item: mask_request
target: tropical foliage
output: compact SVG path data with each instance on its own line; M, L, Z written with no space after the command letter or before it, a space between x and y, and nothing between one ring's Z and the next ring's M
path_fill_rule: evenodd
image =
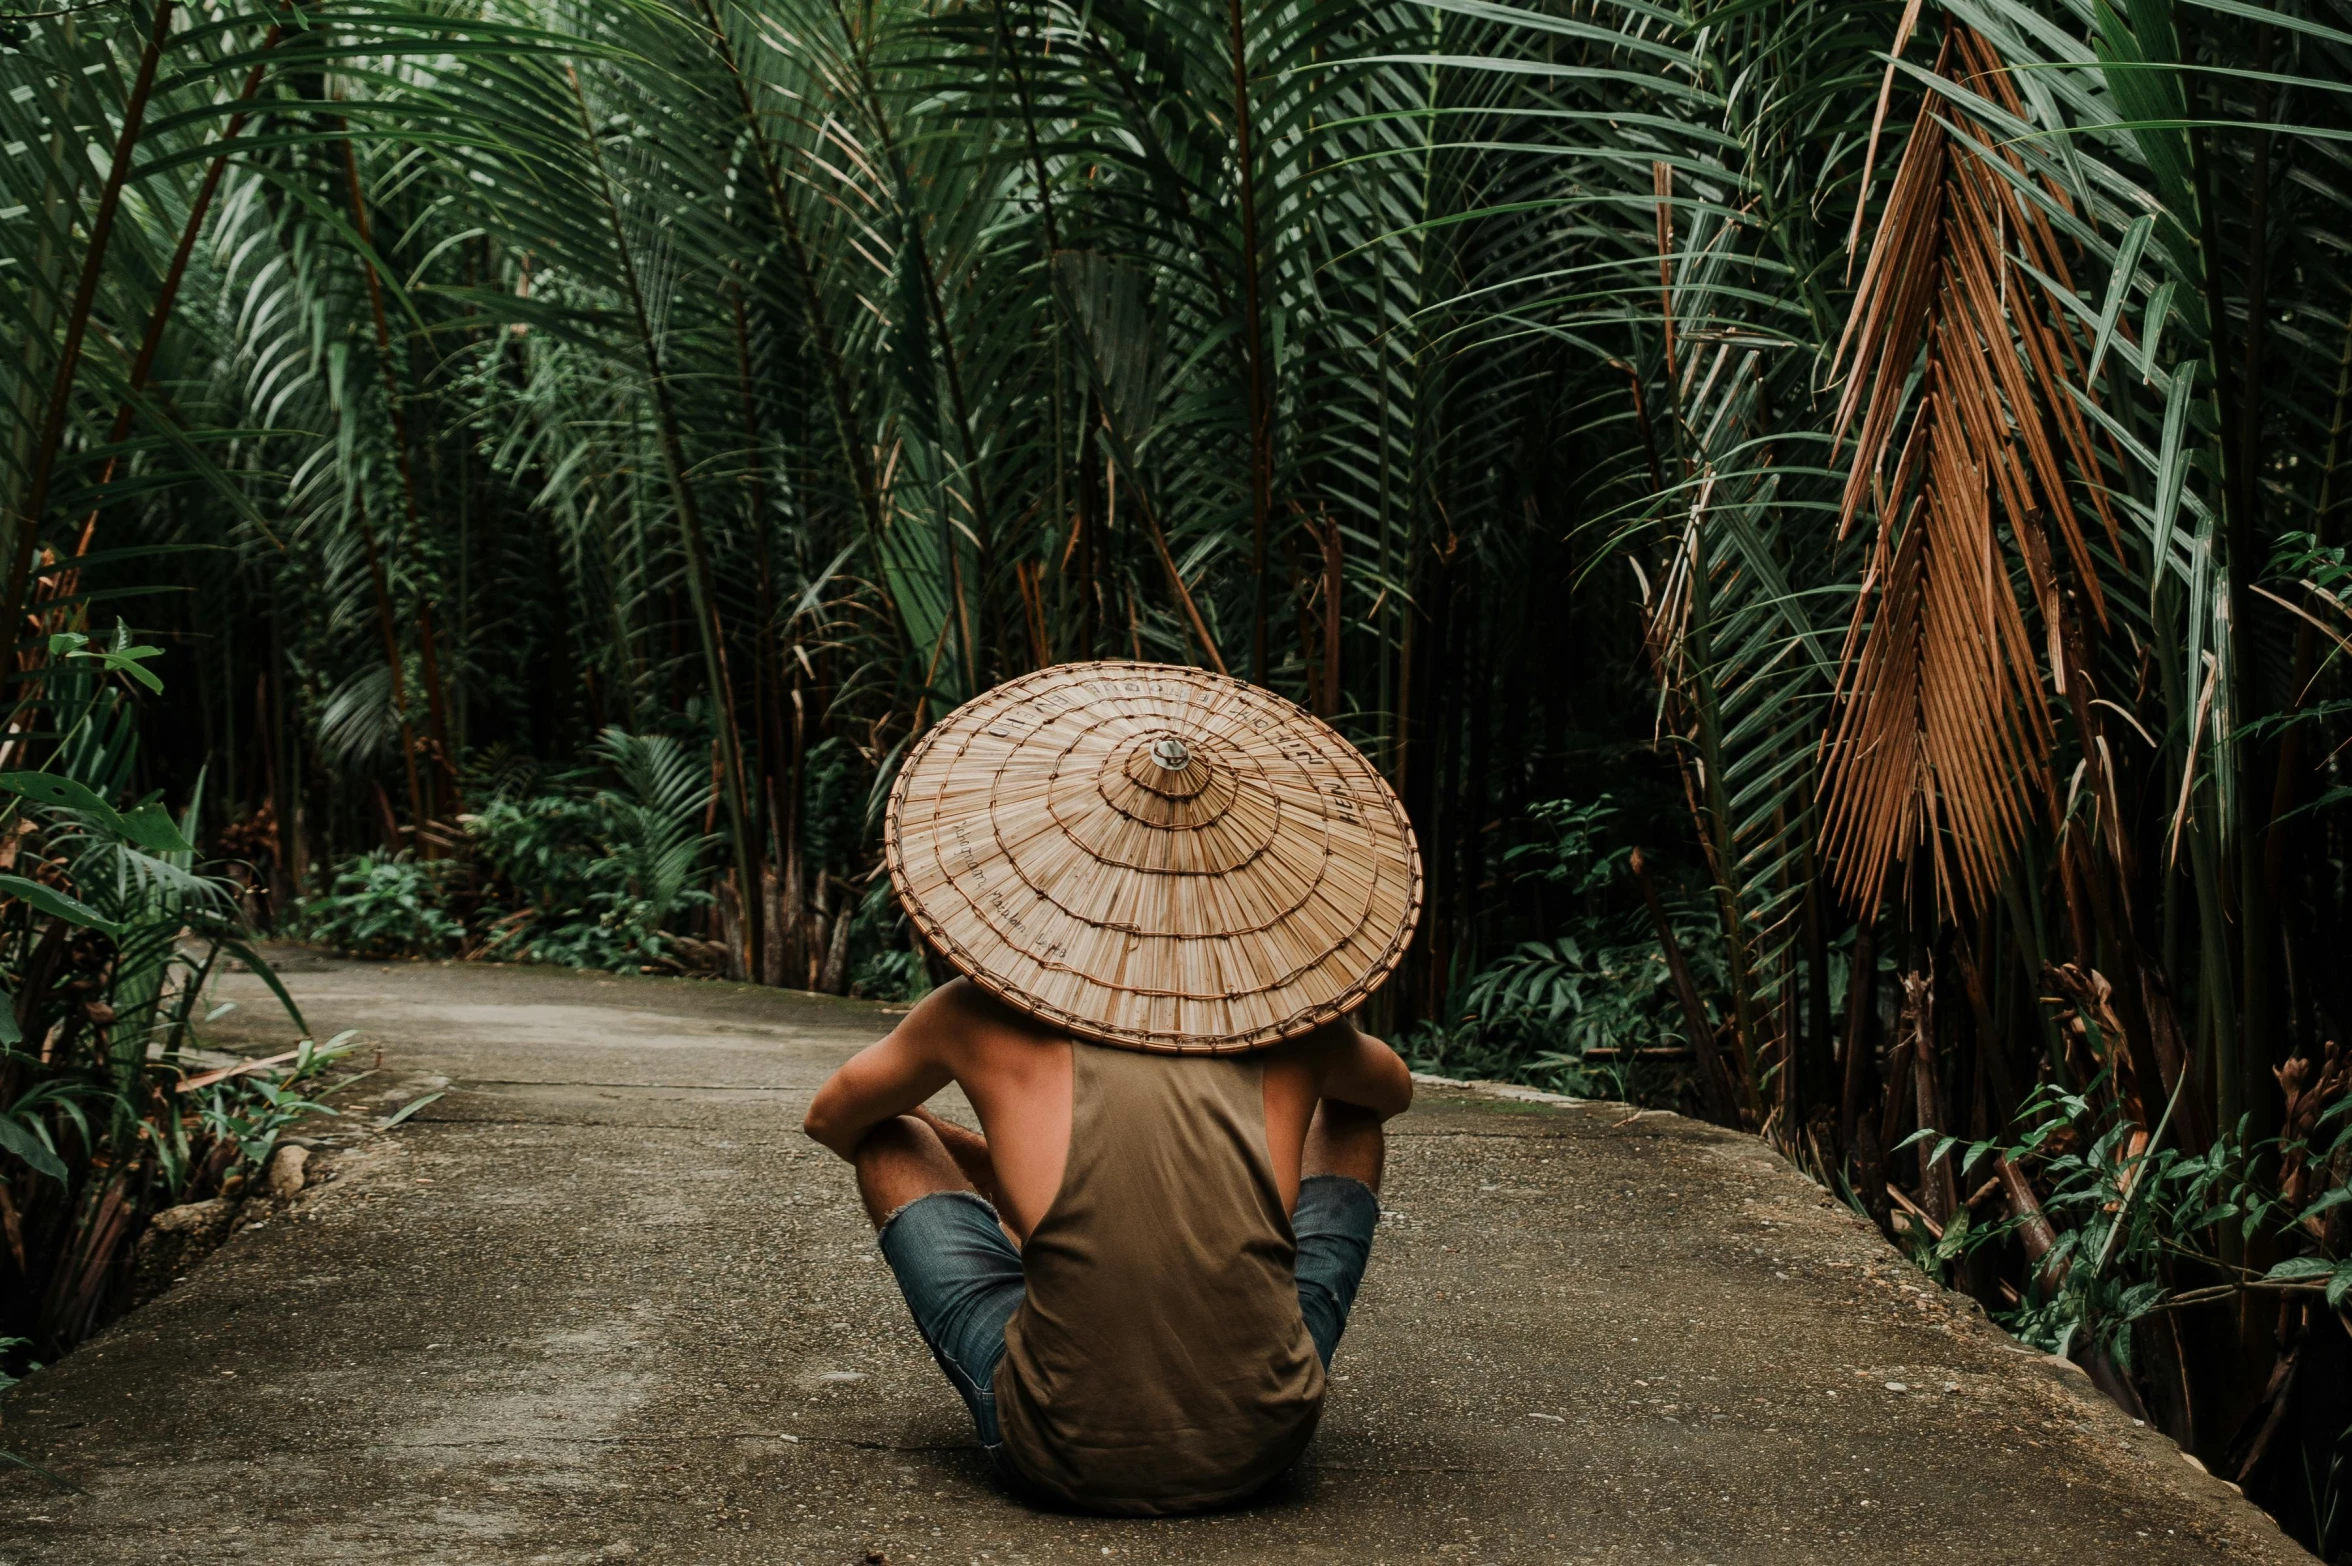
M602 894L644 903L599 962L707 940L711 962L763 983L917 982L873 879L874 808L908 739L975 690L1044 662L1102 655L1192 661L1266 682L1334 721L1386 769L1416 821L1431 881L1423 931L1376 1020L1432 1058L1592 1087L1598 1066L1664 1049L1692 1108L1767 1135L2024 1330L2061 1345L2328 1554L2352 1548L2310 1475L2342 1469L2343 1072L2328 1049L2352 1021L2342 742L2352 581L2344 563L2352 9L2341 0L1375 1L1247 6L1051 0L516 0L465 7L130 0L28 16L0 55L9 561L0 609L20 629L18 766L72 775L55 701L103 595L153 629L176 701L146 710L147 770L245 879L264 918L335 893L323 864L476 888L443 908L464 951L514 954ZM581 812L646 795L596 735L667 736L705 811L621 841ZM621 882L556 881L535 856L560 839L630 859Z
M559 777L549 791L491 798L461 818L466 857L419 860L406 850L372 849L339 868L328 891L304 901L295 926L307 937L363 957L438 957L466 951L488 958L614 969L679 969L678 949L698 956L703 943L664 930L684 910L709 904L711 893L696 884L706 839L696 829L713 798L708 771L670 736L635 736L611 728L593 746L590 760L617 780L618 788L593 788Z
M101 1324L121 1304L131 1246L148 1211L237 1187L269 1157L280 1130L314 1105L297 1087L333 1057L304 1042L273 1079L237 1069L195 1070L204 982L223 959L269 971L245 942L231 883L196 872L189 832L202 798L176 820L153 796L121 808L139 761L139 714L126 686L156 687L143 661L156 653L119 632L100 650L79 632L53 636L38 691L13 705L11 750L41 749L44 767L0 773L0 890L10 899L0 919L0 967L11 1001L0 1013L0 1146L18 1177L0 1180L0 1326L17 1349L66 1347Z

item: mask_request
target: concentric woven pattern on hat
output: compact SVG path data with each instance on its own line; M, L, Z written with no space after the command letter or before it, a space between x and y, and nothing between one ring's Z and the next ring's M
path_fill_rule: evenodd
M1277 695L1238 680L1179 666L1118 662L1058 665L996 687L934 725L905 761L890 798L885 847L896 892L922 932L964 972L1017 1007L1098 1042L1170 1052L1240 1052L1302 1033L1357 1006L1399 963L1421 906L1421 869L1411 829L1391 789L1358 751L1328 725Z

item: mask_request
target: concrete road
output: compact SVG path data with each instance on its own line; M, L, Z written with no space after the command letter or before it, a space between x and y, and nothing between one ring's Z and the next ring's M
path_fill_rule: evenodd
M1257 1506L1193 1520L1114 1521L1028 1512L998 1491L873 1248L845 1169L796 1131L805 1100L832 1065L890 1024L883 1007L744 987L475 966L367 965L289 954L287 975L318 1034L356 1027L383 1069L355 1090L354 1130L443 1078L451 1090L398 1128L320 1155L328 1177L236 1237L158 1300L6 1397L0 1441L88 1492L59 1494L25 1471L0 1469L0 1564L142 1566L146 1563L741 1563L1283 1562L1937 1563L2309 1561L2263 1515L2100 1399L2079 1374L2016 1346L1752 1140L1671 1117L1433 1087L1396 1130L1384 1222L1318 1438L1302 1466ZM287 1040L251 977L229 977L249 1048Z

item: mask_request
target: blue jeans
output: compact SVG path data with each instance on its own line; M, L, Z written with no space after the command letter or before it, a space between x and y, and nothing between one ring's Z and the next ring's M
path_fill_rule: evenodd
M1001 1444L992 1379L1005 1351L1005 1328L1026 1292L1020 1254L1005 1234L991 1205L972 1191L935 1192L903 1207L886 1221L877 1239L917 1325L949 1380L964 1399L982 1444L993 1453ZM1378 1213L1378 1202L1369 1187L1347 1176L1321 1175L1303 1179L1292 1225L1297 1244L1296 1279L1302 1314L1321 1360L1329 1367L1365 1269Z

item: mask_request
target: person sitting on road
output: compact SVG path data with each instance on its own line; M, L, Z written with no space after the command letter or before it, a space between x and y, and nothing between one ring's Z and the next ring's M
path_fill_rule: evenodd
M1098 1512L1159 1515L1231 1504L1259 1490L1299 1458L1319 1420L1331 1360L1370 1255L1388 1119L1410 1107L1412 1080L1399 1056L1348 1018L1398 962L1420 905L1419 862L1401 808L1378 774L1334 731L1275 695L1224 677L1163 665L1060 665L998 688L934 726L906 762L892 793L885 840L895 890L921 933L962 972L823 1084L806 1117L808 1133L855 1165L860 1193L914 1319L1006 1477L1032 1498ZM951 1082L962 1089L985 1134L966 1131L922 1107Z

